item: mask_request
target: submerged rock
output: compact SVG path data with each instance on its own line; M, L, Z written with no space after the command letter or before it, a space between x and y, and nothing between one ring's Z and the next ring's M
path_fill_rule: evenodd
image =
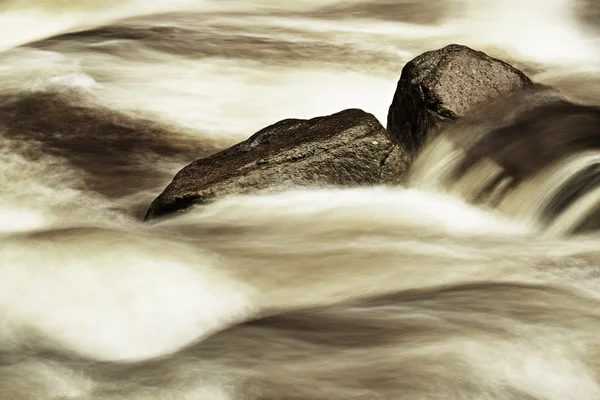
M298 187L358 186L401 182L409 166L406 151L393 143L387 132L374 116L358 109L348 109L332 115L307 120L295 119L283 120L261 130L245 141L211 156L197 160L182 169L164 191L155 199L147 213L146 220L162 216L210 201L217 197L234 194L244 194Z
M388 115L387 129L397 142L406 146L412 155L416 154L438 125L445 121L454 120L467 114L493 99L507 94L517 89L532 85L531 80L523 73L503 61L490 57L484 53L459 45L450 45L441 49L424 53L404 65Z
M432 184L436 187L458 195L470 202L500 209L504 213L535 222L539 228L562 234L600 229L600 107L577 104L554 88L541 85L533 86L488 104L479 111L448 126L423 150L412 167L412 182L420 186Z

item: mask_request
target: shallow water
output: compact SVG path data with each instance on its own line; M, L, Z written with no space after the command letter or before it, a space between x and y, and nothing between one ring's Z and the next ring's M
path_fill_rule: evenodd
M360 107L384 122L403 64L418 54L455 42L468 45L508 61L527 72L534 81L556 85L575 101L600 106L600 53L598 5L583 1L333 1L252 1L87 2L15 0L0 4L0 263L0 399L416 399L594 399L600 396L598 233L566 237L564 233L599 203L594 190L542 232L535 214L547 194L569 180L571 170L597 164L597 154L581 154L568 165L534 181L523 196L498 208L469 206L459 194L434 185L436 164L447 159L422 160L424 172L406 188L321 189L229 198L150 226L140 221L149 204L183 165L244 139L265 126L285 118L307 118Z

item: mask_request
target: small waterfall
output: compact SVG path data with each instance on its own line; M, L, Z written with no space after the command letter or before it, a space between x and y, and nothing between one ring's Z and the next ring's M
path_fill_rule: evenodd
M534 97L529 93L516 95L501 104L495 104L480 114L441 131L422 153L415 163L411 176L412 185L450 193L470 202L497 210L548 233L557 234L569 234L589 226L600 206L600 109L570 103L550 89L541 87L534 90ZM521 108L523 97L531 101L538 93L538 98L527 107Z

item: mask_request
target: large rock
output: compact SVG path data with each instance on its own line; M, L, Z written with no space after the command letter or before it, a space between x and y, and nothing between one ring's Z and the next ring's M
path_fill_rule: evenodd
M419 151L423 144L442 122L456 119L465 115L493 99L507 94L517 89L532 85L530 79L524 74L507 63L461 45L450 45L441 49L424 53L406 64L402 71L393 100L389 110L387 129L395 140L406 147L413 156Z
M408 156L403 148L394 144L386 131L373 115L357 109L350 109L328 116L308 120L292 119L283 120L261 130L245 141L211 156L197 160L180 171L169 186L155 199L146 215L147 220L188 208L193 205L209 202L217 197L233 194L244 194L267 190L277 190L294 187L337 186L356 186L400 182L408 168Z

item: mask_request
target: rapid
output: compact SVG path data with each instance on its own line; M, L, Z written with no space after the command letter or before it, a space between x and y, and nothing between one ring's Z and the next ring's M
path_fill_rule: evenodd
M449 140L476 131L479 125L460 124L430 143L417 160L408 183L402 187L322 188L228 197L151 224L141 220L150 203L184 165L245 139L265 126L285 118L309 118L358 107L385 121L402 66L420 53L458 42L502 59L525 71L533 81L558 87L572 101L592 107L600 106L600 5L592 0L367 0L363 1L307 0L48 1L6 0L0 3L0 400L167 400L526 399L563 400L600 399L600 233L576 231L583 221L600 217L600 144L552 161L508 196L485 203L472 201L480 190L502 175L494 161L481 159L456 181L449 179L474 144ZM483 115L481 124L495 124L494 115ZM570 196L577 198L560 208L555 203ZM497 141L508 152L517 142ZM579 127L568 126L562 137Z

